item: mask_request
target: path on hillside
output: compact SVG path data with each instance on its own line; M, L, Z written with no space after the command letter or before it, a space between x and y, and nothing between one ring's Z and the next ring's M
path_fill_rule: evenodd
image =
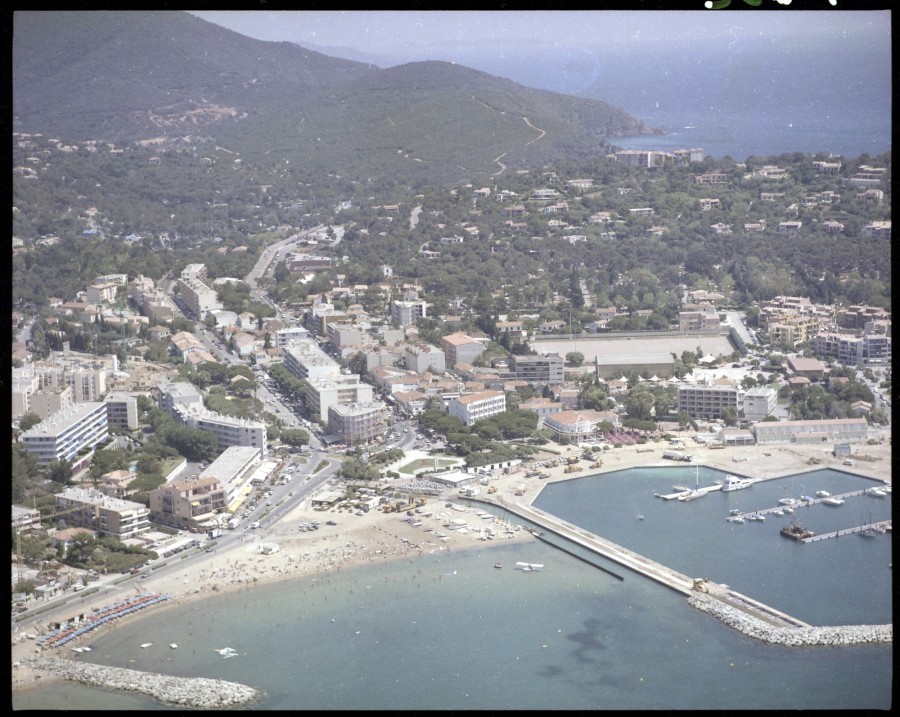
M528 127L538 132L538 135L524 144L523 148L545 137L548 132L532 124L527 116L514 115L522 119ZM510 149L503 153L492 161L499 165L500 169L490 176L496 177L503 173L507 167L500 160L509 153ZM492 107L474 95L473 94L472 99L486 108L493 111L497 112L502 115L506 115L507 112Z

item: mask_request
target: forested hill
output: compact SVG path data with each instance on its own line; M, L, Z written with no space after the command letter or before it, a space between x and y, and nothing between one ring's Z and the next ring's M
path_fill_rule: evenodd
M121 143L149 139L215 141L251 158L263 157L341 171L354 177L403 174L412 181L469 178L491 175L505 167L527 166L604 152L610 139L654 132L635 117L605 103L536 90L462 66L443 62L418 62L387 69L331 57L289 43L256 41L182 12L157 11L93 12L15 12L13 42L13 114L15 131L47 134L74 141L89 139Z

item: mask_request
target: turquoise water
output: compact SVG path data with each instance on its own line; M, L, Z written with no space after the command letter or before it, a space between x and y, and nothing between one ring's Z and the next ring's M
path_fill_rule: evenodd
M621 581L536 539L514 543L479 543L477 547L429 554L393 563L371 564L325 576L256 587L191 605L165 608L130 621L92 643L89 661L165 673L235 680L264 690L266 698L252 709L817 709L890 708L893 646L792 649L761 645L688 606L681 595L606 562L625 579ZM890 615L890 580L884 593L878 576L890 540L885 535L869 540L853 536L803 546L780 538L774 521L739 526L748 532L733 537L723 528L726 499L748 509L784 492L781 481L725 496L717 494L686 504L655 499L652 490L672 483L670 475L647 469L548 485L536 505L545 510L556 501L560 516L574 523L573 510L586 528L608 536L693 574L696 561L715 579L803 618L865 614L875 623ZM167 709L149 700L76 685L58 684L16 699L15 709ZM805 582L823 574L844 574L857 562L868 577L862 582L848 576L845 595L811 591ZM827 481L859 483L859 479L827 470L808 488L831 490ZM541 573L524 573L511 568L517 560L544 563ZM224 660L213 649L235 647L240 656ZM851 501L839 509L850 522L857 515ZM851 545L837 556L827 553L830 544ZM851 605L866 594L864 610ZM143 650L138 645L153 640L154 647Z

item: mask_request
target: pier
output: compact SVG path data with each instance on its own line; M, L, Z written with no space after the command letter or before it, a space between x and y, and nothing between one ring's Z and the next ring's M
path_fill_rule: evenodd
M854 527L813 536L808 538L804 538L800 541L804 543L809 543L850 534L860 533L866 530L871 529L879 533L884 533L892 530L892 520L887 520Z
M826 497L817 497L810 500L801 500L797 499L796 502L790 505L779 505L772 507L740 513L737 515L727 517L726 520L730 521L734 521L740 518L746 519L754 515L765 515L779 511L783 511L787 508L796 509L802 507L807 507L820 504L827 500L837 498L842 500L849 497L853 497L865 494L867 490L863 489Z
M707 580L697 581L666 566L651 560L597 535L569 525L533 507L519 504L511 505L501 498L496 501L470 496L467 500L500 507L550 532L567 539L596 554L609 559L688 597L694 596L701 592L768 624L779 627L811 627L806 623L730 589L727 585L714 583Z
M669 494L654 493L655 496L667 501L672 500L687 501L704 496L712 492L721 490L723 486L717 485L701 487L696 489L690 489L686 491L681 491Z

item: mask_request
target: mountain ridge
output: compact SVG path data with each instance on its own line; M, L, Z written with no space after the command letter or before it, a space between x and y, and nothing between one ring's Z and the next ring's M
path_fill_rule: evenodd
M429 171L449 180L492 171L496 157L505 153L508 165L521 167L606 151L611 138L657 133L627 112L603 102L524 87L510 80L450 62L435 60L407 63L387 68L328 56L295 43L254 40L181 11L19 12L15 13L13 40L13 125L15 131L49 133L74 141L88 139L123 142L157 139L176 141L203 138L236 145L237 151L255 156L272 155L318 167L332 166L353 174L406 173L417 176Z

